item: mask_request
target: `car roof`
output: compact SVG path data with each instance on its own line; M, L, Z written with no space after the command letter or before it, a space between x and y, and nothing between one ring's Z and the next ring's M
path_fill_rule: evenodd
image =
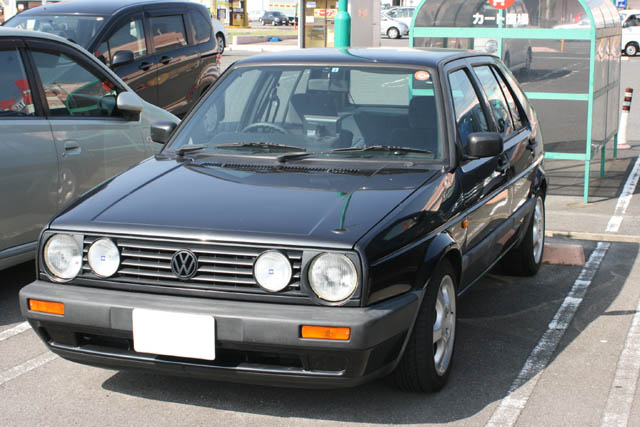
M57 14L69 14L74 13L83 14L112 15L122 9L135 6L149 4L157 5L168 4L175 4L183 6L186 4L200 5L191 1L173 0L166 1L164 0L111 0L107 1L85 0L72 0L55 3L50 3L46 5L26 10L20 13L19 16L37 15L48 14L46 15Z
M442 63L461 58L472 56L489 56L489 55L473 51L454 49L424 48L399 48L395 49L385 48L347 48L343 49L333 48L317 48L313 49L301 49L272 53L266 53L241 59L236 64L240 66L258 65L297 64L395 64L422 66L436 68Z

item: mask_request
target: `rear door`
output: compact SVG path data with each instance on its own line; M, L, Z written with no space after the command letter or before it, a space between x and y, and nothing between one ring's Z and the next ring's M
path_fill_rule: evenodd
M0 257L15 255L35 249L35 243L41 230L58 208L57 196L58 190L58 162L52 134L49 124L44 116L39 97L34 87L28 64L28 59L24 53L22 40L5 38L0 40L0 125L2 129L0 140Z
M505 228L509 214L510 202L510 193L507 187L508 162L505 153L498 156L475 159L466 158L468 138L471 133L495 131L496 127L483 92L477 80L465 61L456 61L445 68L446 81L455 116L455 135L459 150L464 155L458 170L462 184L465 208L468 222L466 239L463 250L464 276L462 280L463 288L470 284L493 264L501 253L501 240L506 232Z
M151 155L149 143L144 142L138 120L129 120L115 108L117 94L125 90L87 57L71 48L60 44L41 41L28 41L31 59L34 65L39 86L44 95L44 109L49 121L60 163L59 176L60 183L59 203L62 208L80 195L106 179L124 170Z
M190 104L197 97L196 88L198 79L199 59L199 48L193 41L193 37L190 31L187 31L186 18L187 8L183 9L184 14L174 9L168 9L160 7L149 6L147 10L149 16L148 20L151 33L151 41L158 63L157 74L158 106L176 115L183 115L188 111Z
M100 44L95 52L96 56L101 57L107 65L111 67L112 57L119 51L131 51L134 55L134 60L131 64L122 65L111 69L124 80L141 98L157 106L158 100L157 75L157 58L151 52L145 26L144 16L142 10L135 13L130 14L119 19Z

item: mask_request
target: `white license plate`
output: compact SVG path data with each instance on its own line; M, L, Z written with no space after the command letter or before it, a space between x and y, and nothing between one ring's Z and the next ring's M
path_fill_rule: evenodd
M132 315L134 348L136 352L211 360L215 360L215 320L213 316L200 315L142 309L135 308Z

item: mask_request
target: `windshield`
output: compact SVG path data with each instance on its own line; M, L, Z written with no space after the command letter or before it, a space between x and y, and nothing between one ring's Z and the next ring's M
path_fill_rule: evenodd
M23 29L39 31L57 35L70 40L87 48L103 25L106 19L102 16L53 15L33 16L35 15L24 16L18 15L4 24L5 26Z
M433 88L432 71L428 69L386 67L377 65L372 67L344 66L262 66L258 68L240 68L233 70L208 97L177 135L168 150L183 151L186 145L198 146L200 150L264 154L266 152L304 152L335 157L361 157L400 156L404 158L430 160L442 158L442 143L437 95Z

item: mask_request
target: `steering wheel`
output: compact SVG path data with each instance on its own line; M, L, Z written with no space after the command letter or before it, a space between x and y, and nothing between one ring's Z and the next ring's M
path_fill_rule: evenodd
M249 125L244 128L243 128L241 132L249 132L252 130L257 129L262 127L264 128L268 128L283 134L288 134L287 130L280 126L272 123L266 122L257 122Z

